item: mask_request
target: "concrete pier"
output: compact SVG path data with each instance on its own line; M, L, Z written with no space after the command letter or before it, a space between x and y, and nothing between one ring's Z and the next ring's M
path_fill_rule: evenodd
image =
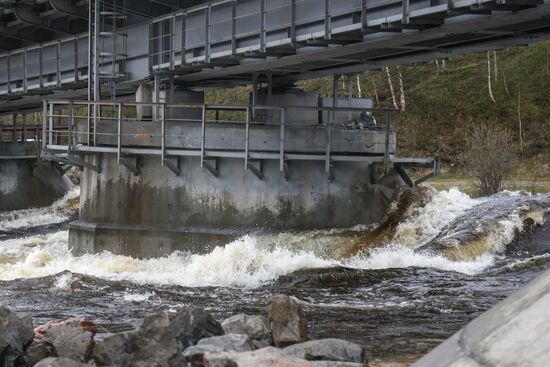
M37 148L36 142L0 142L0 211L16 210L49 205L66 193L73 185L70 181L58 168L54 162L37 162Z
M218 178L200 167L199 159L190 157L182 158L180 162L181 173L179 177L159 164L158 158L137 156L139 171L138 176L117 163L115 154L103 154L92 159L101 166L101 173L84 168L82 179L80 220L70 225L70 243L76 253L106 251L140 257L159 256L178 249L201 253L211 250L212 246L224 244L243 233L261 229L268 230L292 229L296 230L343 227L380 221L396 189L403 184L399 176L392 172L383 180L375 184L371 183L372 170L367 163L346 162L334 166L334 181L327 180L322 162L291 162L286 181L282 178L277 161L265 161L262 166L263 180L244 169L243 161L238 159L220 159L217 164Z

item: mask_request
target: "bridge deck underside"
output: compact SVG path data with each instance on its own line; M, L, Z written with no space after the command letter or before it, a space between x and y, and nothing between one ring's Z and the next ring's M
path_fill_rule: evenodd
M250 82L254 74L260 75L260 81L268 74L274 83L288 84L294 80L334 74L356 73L396 64L421 63L436 58L446 58L457 54L529 44L547 39L550 33L550 0L461 0L445 1L407 0L371 1L351 0L337 1L315 0L241 0L209 3L132 25L128 29L128 53L125 62L128 77L117 85L120 91L132 93L140 81L152 79L154 74L160 75L161 80L173 79L175 83L198 87L239 85ZM52 42L0 54L0 87L0 113L37 106L45 94L55 94L55 98L81 98L86 96L88 60L86 33Z

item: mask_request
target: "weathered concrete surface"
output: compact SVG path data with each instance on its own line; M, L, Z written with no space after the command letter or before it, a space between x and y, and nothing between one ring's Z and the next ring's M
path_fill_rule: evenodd
M36 143L0 142L0 211L16 210L49 205L62 196L73 186L69 179L63 175L55 168L55 164L47 162L37 163L36 158L18 159L21 157L28 156L36 153L32 146Z
M447 366L458 367L488 367L492 366L507 367L518 367L547 366L550 360L550 270L547 270L525 287L480 316L417 362L412 366L419 367Z
M378 221L382 218L396 188L402 185L401 179L393 172L380 183L371 185L368 164L358 162L338 162L334 167L334 179L329 181L324 171L324 162L290 161L288 180L283 180L277 161L263 161L263 180L244 169L244 160L227 158L218 160L218 178L201 168L199 158L187 157L180 160L180 177L161 165L159 157L138 157L139 174L135 175L124 166L118 165L115 155L103 154L88 159L101 167L101 174L84 168L81 184L81 206L80 221L70 227L70 243L76 253L106 250L133 256L157 256L176 249L185 249L198 252L215 237L225 236L215 244L226 243L228 239L258 228L278 230L285 229L309 229L343 227Z

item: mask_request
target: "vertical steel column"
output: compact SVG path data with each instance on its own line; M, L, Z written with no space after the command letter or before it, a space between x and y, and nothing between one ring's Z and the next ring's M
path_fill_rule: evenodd
M57 87L60 87L61 85L61 41L58 41L56 47L56 62L57 60L56 69L56 77Z
M23 91L26 95L28 88L28 78L27 59L27 50L26 48L23 52Z
M49 136L48 141L49 139L49 144L54 144L53 139L54 130L53 132L54 124L54 115L53 117L54 109L54 105L53 103L49 103L49 118L48 116L49 122L49 129L48 127L49 132Z
M280 152L279 165L280 171L284 173L285 169L284 168L284 162L285 140L285 109L283 106L280 110Z
M362 0L361 3L361 25L362 33L365 34L367 30L367 0Z
M40 46L38 50L39 52L39 86L41 90L44 86L43 79L43 48L41 47Z
M236 11L236 0L231 1L231 54L233 57L236 53L237 46L236 33L237 14Z
M122 121L122 103L118 103L117 124L117 163L120 164L122 150L121 152L121 147Z
M264 53L266 50L266 0L260 0L260 48L259 52Z
M249 137L250 117L251 107L247 105L246 112L245 133L245 170L248 169L249 149ZM252 108L252 113L254 113L254 111Z
M16 141L17 137L16 129L17 125L17 114L13 113L15 114L12 114L12 141Z
M353 91L353 74L348 74L347 77L347 89L349 107L352 107ZM352 111L349 111L348 114L348 118L351 122L352 118Z
M330 162L331 156L331 126L335 120L336 109L338 102L338 82L339 76L334 74L333 79L333 94L332 113L326 124L326 132L327 140L326 149L325 168L325 172L329 177L330 180L331 172Z
M211 9L211 4L209 4L205 10L205 49L204 62L209 64L210 60L210 29L211 23L210 25Z
M170 17L170 40L169 45L170 43L169 56L169 66L170 70L174 70L175 58L175 16Z
M91 22L93 19L93 33L92 52L93 50L92 59L92 64L94 65L89 65L89 68L93 68L93 100L97 102L101 100L101 88L99 76L99 60L98 49L99 27L100 27L99 20L100 4L100 0L93 0L93 17L91 12L89 16ZM97 104L93 104L93 144L96 145L96 139L97 121L99 116L100 108ZM88 80L88 84L92 81ZM90 4L92 0L89 0Z
M185 13L183 14L182 15L182 25L181 54L181 64L182 68L185 64L186 54L186 34L187 36L186 27L186 18L187 14Z
M296 0L291 0L291 19L290 34L291 44L295 46L296 40Z
M410 0L402 0L402 24L408 24L410 21Z
M252 77L252 105L254 108L257 104L258 92L258 76L259 76L257 72L253 72ZM256 118L255 117L255 111L253 108L252 113L252 119Z
M70 153L72 144L72 132L74 121L73 103L71 100L68 105L69 110L68 113L68 126L67 147L67 156Z
M161 166L163 166L164 168L165 152L165 135L166 113L166 105L162 103L161 111L162 115L161 122Z
M47 112L48 114L47 106L48 102L45 100L43 100L42 119L42 149L46 149L47 145L47 134L46 136L47 130Z
M159 117L159 110L158 105L160 102L160 75L155 73L154 78L154 101L153 101L155 104L153 109L154 111L153 119L158 119Z
M79 47L78 45L79 39L78 35L76 35L74 41L74 66L75 64L74 73L74 79L76 83L79 79L79 57L78 53L79 51Z
M21 135L20 140L21 142L25 142L26 138L26 133L25 129L26 125L26 115L27 114L23 113L21 115L22 120Z
M268 79L268 97L270 98L272 97L273 83L273 77L272 73L268 73L267 75Z
M386 126L385 131L385 143L384 164L384 171L386 175L389 171L389 154L390 132L390 124L391 120L390 116L391 112L386 110L385 115L385 122Z
M11 53L8 52L7 57L7 84L8 94L11 94Z
M331 0L325 0L324 5L324 18L325 16L324 23L325 31L324 38L326 39L330 39L331 37L331 28L332 30L331 21Z
M204 103L202 107L201 129L201 168L204 168L205 148L206 128L206 106Z

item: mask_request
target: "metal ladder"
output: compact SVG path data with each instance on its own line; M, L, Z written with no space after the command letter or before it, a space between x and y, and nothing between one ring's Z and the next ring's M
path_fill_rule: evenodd
M126 4L127 0L89 0L89 41L88 86L88 99L92 101L100 101L102 97L102 86L108 86L110 99L114 102L116 98L116 87L117 83L127 78L126 68L127 52L127 35L128 17ZM94 105L88 113L92 120L89 124L90 132L88 139L88 145L94 145L95 139L95 127L100 114L98 106Z

